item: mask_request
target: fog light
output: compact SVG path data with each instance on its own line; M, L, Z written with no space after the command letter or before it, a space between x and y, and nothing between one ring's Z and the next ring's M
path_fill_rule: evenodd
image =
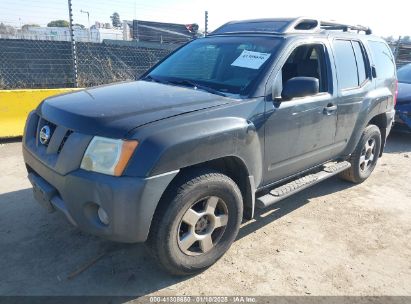
M109 218L105 210L101 207L99 207L98 210L98 216L100 220L103 224L108 225L109 223Z

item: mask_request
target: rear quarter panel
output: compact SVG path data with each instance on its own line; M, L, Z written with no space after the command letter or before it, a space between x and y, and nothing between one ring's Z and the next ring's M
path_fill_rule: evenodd
M367 57L368 63L367 65L369 80L360 87L353 90L339 90L338 119L336 138L336 142L346 143L338 154L346 156L352 153L361 137L364 129L375 116L392 110L394 106L394 98L396 87L396 77L386 78L378 77L373 77L372 72L373 67L377 69L375 59L372 55L368 40L385 43L384 41L376 37L361 36L361 41L364 47ZM392 53L389 54L393 58Z

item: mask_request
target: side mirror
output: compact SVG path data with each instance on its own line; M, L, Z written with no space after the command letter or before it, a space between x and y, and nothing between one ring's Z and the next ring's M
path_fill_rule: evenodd
M373 64L371 67L372 76L373 78L377 78L377 73L376 68Z
M301 97L310 96L319 93L319 79L312 77L295 77L290 79L286 82L282 91L281 96L283 100L290 100L294 98Z

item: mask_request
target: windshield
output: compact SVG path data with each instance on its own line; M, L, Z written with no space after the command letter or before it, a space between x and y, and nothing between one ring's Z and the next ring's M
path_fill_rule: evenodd
M186 45L167 58L142 79L145 80L156 81L179 85L191 86L197 89L208 88L211 93L219 92L225 95L233 94L244 95L248 95L253 85L258 79L264 75L266 69L275 56L275 52L280 44L281 40L277 38L269 37L245 37L210 37L198 39Z
M398 69L397 74L398 81L402 83L406 83L411 84L411 64L408 64Z

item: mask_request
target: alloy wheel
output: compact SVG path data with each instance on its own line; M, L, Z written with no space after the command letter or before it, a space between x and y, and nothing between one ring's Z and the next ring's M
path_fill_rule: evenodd
M361 171L365 171L369 169L372 165L375 158L376 142L374 138L369 138L371 139L367 140L361 152L359 164L360 168Z
M214 248L220 240L226 228L228 220L228 211L226 203L220 198L216 196L211 196L202 199L193 204L185 213L182 218L178 227L178 245L182 252L188 255L200 255L208 252Z

